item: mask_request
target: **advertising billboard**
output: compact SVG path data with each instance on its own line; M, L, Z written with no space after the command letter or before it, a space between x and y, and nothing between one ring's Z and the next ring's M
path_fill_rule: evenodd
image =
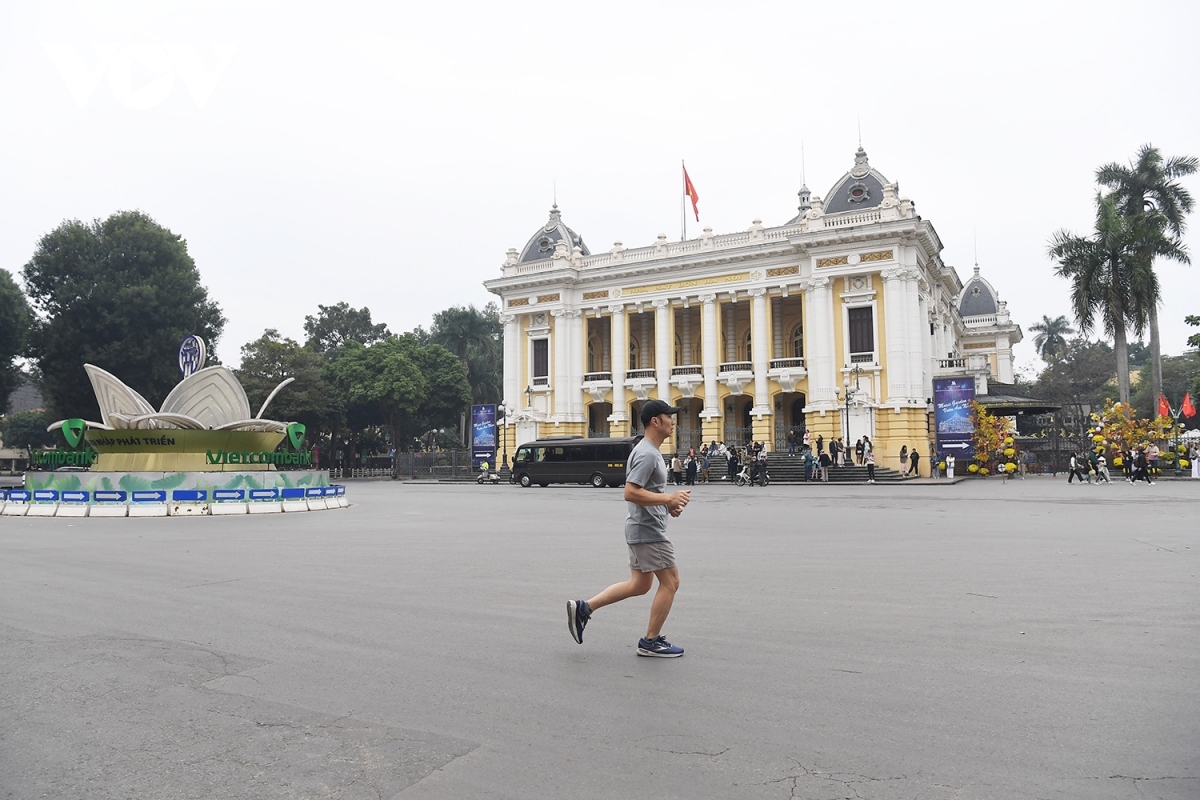
M487 461L493 469L497 467L496 461L497 429L496 423L497 411L496 405L473 405L471 411L471 442L472 464L477 469L483 461Z
M972 423L969 405L975 398L975 384L973 377L934 379L935 426L938 457L943 457L948 453L954 453L956 461L966 461L975 455L972 440L974 428Z

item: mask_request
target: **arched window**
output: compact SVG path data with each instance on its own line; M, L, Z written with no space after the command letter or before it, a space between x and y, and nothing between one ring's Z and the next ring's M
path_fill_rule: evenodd
M591 373L599 371L597 367L596 350L597 341L595 337L590 337L587 346L587 372Z
M791 336L791 347L792 351L791 356L795 358L802 358L804 354L803 349L803 323L797 323L793 329Z
M744 340L744 359L742 360L749 362L753 360L752 351L752 330L747 330Z
M677 334L675 336L674 359L674 364L679 365L691 363L683 360L683 350L681 337Z
M634 370L639 368L639 343L637 339L631 336L629 347L629 355L628 370Z

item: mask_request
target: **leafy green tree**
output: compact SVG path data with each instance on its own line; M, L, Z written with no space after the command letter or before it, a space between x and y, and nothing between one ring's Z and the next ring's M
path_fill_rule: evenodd
M1107 397L1115 395L1115 374L1113 362L1113 348L1104 342L1077 338L1069 341L1061 356L1047 363L1034 386L1032 394L1037 397L1066 405L1078 404L1099 407Z
M1149 230L1144 232L1174 238L1177 249L1182 249L1179 240L1184 232L1186 215L1193 209L1193 200L1189 191L1178 180L1196 173L1200 163L1195 157L1188 156L1164 158L1157 148L1147 144L1142 146L1129 166L1112 163L1101 166L1096 173L1098 183L1110 189L1122 214L1131 219L1149 210L1156 210L1165 220L1164 231L1156 232ZM1147 298L1153 387L1161 388L1163 384L1162 361L1157 309L1159 297ZM1145 268L1152 269L1154 255L1161 255L1158 247L1145 247L1143 252L1148 261ZM1180 263L1191 263L1185 258L1176 258Z
M369 308L353 309L344 301L330 306L318 305L318 315L305 317L304 329L307 336L306 346L330 358L346 343L352 341L365 345L370 345L384 340L391 336L385 323L373 324Z
M1071 303L1076 322L1085 334L1098 324L1114 339L1120 402L1128 402L1130 393L1127 325L1140 335L1148 324L1150 308L1159 301L1159 286L1151 265L1155 256L1185 260L1186 254L1179 242L1163 235L1166 224L1165 217L1154 210L1130 217L1119 214L1114 197L1097 195L1096 233L1089 237L1078 237L1063 229L1054 234L1048 248L1048 255L1057 262L1056 274L1071 281Z
M9 398L24 377L15 359L25 354L28 332L32 321L32 317L26 298L8 271L0 268L0 414L7 410Z
M429 334L429 341L444 347L458 358L466 370L470 391L470 402L481 403L497 401L502 394L503 327L499 318L499 309L493 301L480 310L472 306L455 306L435 314Z
M1151 361L1151 349L1141 338L1135 342L1129 344L1128 357L1131 368L1138 368Z
M235 372L246 391L255 412L280 382L289 377L295 378L294 382L283 388L272 401L265 414L269 418L304 423L311 437L331 430L335 411L331 399L331 391L321 374L326 360L314 350L282 336L274 329L267 329L260 338L243 346L241 350L241 366Z
M46 413L37 411L27 411L11 414L0 420L0 439L6 447L17 448L30 448L45 447L54 444L54 435L46 431L49 423Z
M1190 347L1200 348L1200 332L1189 336L1187 340L1187 345ZM1185 322L1191 326L1200 326L1200 315L1187 315L1185 318Z
M427 389L414 415L406 419L398 432L399 441L407 443L431 429L455 426L456 431L462 417L469 412L472 397L466 371L459 359L447 349L437 344L430 344L416 349L416 361L427 382Z
M214 346L226 322L217 304L210 300L184 240L140 211L125 211L91 223L68 220L42 238L22 274L37 318L31 333L30 352L39 369L46 402L52 416L97 418L98 409L83 364L89 362L111 372L156 404L179 382L178 346L188 334L197 334Z
M1062 315L1052 319L1044 315L1041 322L1030 326L1030 330L1037 334L1034 341L1035 348L1042 360L1049 361L1059 356L1066 349L1068 336L1075 333L1067 318Z

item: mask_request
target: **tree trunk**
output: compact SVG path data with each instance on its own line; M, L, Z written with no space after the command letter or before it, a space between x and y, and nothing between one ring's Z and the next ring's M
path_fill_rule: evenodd
M1152 364L1152 385L1153 389L1152 402L1156 404L1163 389L1163 380L1161 354L1161 345L1158 322L1157 303L1150 308L1149 322L1150 332L1150 348Z
M1117 325L1114 332L1115 352L1117 363L1117 375L1120 403L1129 404L1130 394L1130 388L1127 335L1123 325Z

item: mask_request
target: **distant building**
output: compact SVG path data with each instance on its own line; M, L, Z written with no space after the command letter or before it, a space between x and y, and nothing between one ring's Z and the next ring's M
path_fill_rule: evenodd
M509 452L522 442L545 435L616 436L637 433L639 406L653 396L683 407L675 447L695 446L704 441L759 442L782 448L789 430L809 430L826 438L871 436L882 456L916 445L927 455L933 377L975 374L985 393L988 379L1012 382L1012 346L1023 338L992 286L977 273L966 286L941 258L942 244L934 228L870 162L860 146L851 169L835 182L824 201L802 186L798 214L779 227L766 227L757 219L747 231L717 236L707 227L698 238L627 249L618 241L608 252L593 254L556 207L521 250L510 249L499 276L483 284L501 298L504 333L504 404L513 411L504 426Z

